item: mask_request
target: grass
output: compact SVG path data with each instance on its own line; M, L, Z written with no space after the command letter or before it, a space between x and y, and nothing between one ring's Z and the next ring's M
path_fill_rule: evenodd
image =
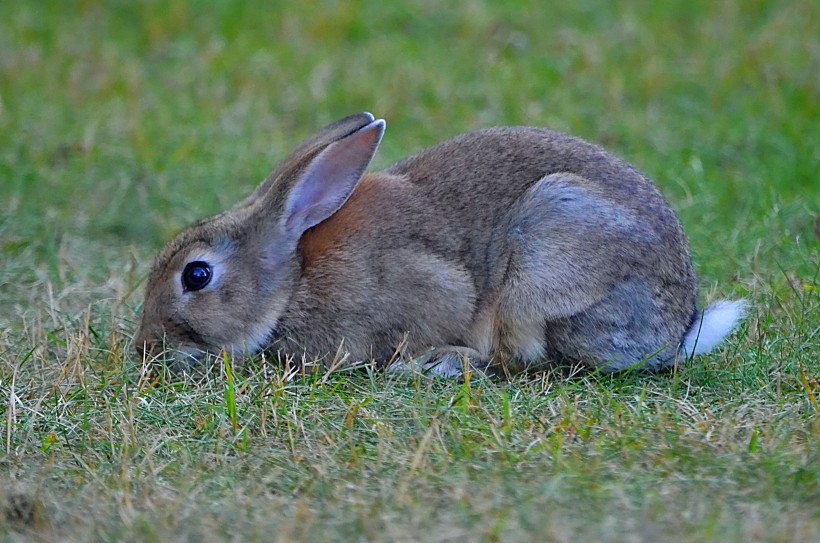
M228 2L11 2L0 2L0 537L6 540L393 540L811 541L820 537L820 278L817 166L820 155L820 8L815 1L635 2L411 2ZM597 377L544 374L462 382L415 380L368 370L299 374L260 358L232 368L224 361L195 375L151 374L136 360L131 344L146 272L158 247L184 225L239 201L292 145L334 118L366 109L388 120L388 130L375 167L382 167L428 144L473 128L505 123L555 127L603 144L656 179L688 231L705 299L746 296L753 306L747 321L722 349L670 374Z

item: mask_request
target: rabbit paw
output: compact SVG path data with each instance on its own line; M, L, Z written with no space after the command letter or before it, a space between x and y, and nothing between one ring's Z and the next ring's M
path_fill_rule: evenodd
M486 376L489 363L478 351L467 347L448 346L440 348L436 348L418 357L400 361L391 365L391 371L417 373L429 376L453 378L463 376L467 371L479 376Z

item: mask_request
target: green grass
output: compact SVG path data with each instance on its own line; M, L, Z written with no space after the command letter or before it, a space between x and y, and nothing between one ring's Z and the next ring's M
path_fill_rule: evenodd
M820 224L820 37L820 5L813 1L574 2L288 2L7 2L0 3L0 536L4 540L168 540L569 541L811 541L820 538ZM745 324L718 352L665 375L563 376L548 374L463 382L409 379L366 370L299 375L260 359L226 370L224 363L190 376L148 374L131 351L143 280L156 251L175 231L244 197L290 147L329 121L364 109L387 119L389 127L375 167L382 167L424 146L472 128L503 124L545 125L599 142L652 176L678 212L690 238L704 299L746 296L753 307Z

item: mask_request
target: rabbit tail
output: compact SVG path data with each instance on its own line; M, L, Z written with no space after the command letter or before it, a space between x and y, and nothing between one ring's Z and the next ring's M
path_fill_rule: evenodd
M708 353L721 342L736 326L745 314L746 304L744 300L730 301L725 300L716 302L697 314L689 330L686 334L680 348L682 355L686 357Z

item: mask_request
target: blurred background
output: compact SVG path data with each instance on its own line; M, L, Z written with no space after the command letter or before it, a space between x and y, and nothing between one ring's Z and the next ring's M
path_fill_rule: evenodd
M707 294L714 284L724 291L754 289L762 277L804 277L816 272L814 226L820 200L817 175L820 152L820 6L816 1L542 1L279 1L5 1L0 4L0 294L14 305L31 299L20 285L76 286L77 290L100 288L122 299L131 296L161 244L187 224L228 207L246 195L290 148L325 124L352 112L369 111L387 120L388 130L374 167L379 168L445 138L479 127L523 124L550 127L595 141L636 165L656 181L684 222Z

